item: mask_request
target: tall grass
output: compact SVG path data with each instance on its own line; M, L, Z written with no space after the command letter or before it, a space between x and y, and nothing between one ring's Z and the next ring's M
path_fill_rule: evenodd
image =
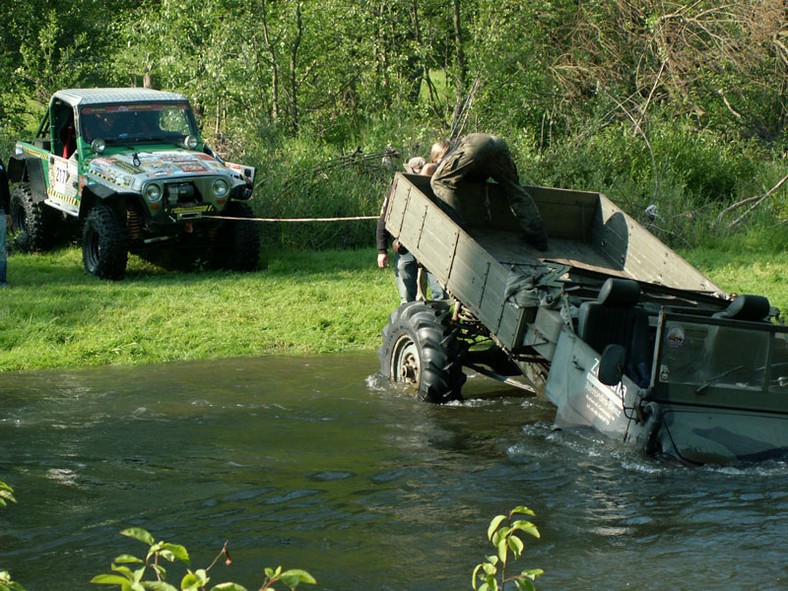
M751 230L759 226L768 231L769 221L778 224L777 234L783 237L781 246L788 242L788 232L784 223L788 218L788 188L778 192L734 232L726 227L732 216L718 223L718 216L727 206L746 198L761 195L776 185L788 170L783 156L751 141L735 141L708 130L698 131L689 125L656 116L638 132L629 121L621 121L583 128L544 150L518 144L522 175L528 183L596 191L604 193L668 244L676 248L698 247L708 243L728 240L740 233L756 236Z
M403 171L403 162L415 155L427 156L431 143L440 135L425 132L420 126L395 120L385 120L369 127L365 132L347 136L343 142L334 144L312 139L307 132L296 138L277 134L267 143L247 142L245 153L232 156L244 158L258 168L258 180L253 205L258 216L269 218L310 218L374 216L379 214L384 196L395 171ZM274 248L307 249L362 248L374 245L374 224L349 221L330 224L303 224L275 223L267 224L263 232L263 244Z

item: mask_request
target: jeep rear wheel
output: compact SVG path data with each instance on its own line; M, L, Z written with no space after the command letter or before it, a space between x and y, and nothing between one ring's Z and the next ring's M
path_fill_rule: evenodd
M84 268L87 273L103 279L118 280L123 279L125 275L128 256L126 229L119 216L110 208L104 205L98 205L89 212L84 224L82 242Z
M215 265L220 268L244 272L254 271L258 268L260 253L260 232L258 224L251 220L227 220L221 222L215 245L213 257ZM239 218L250 218L254 217L253 211L250 205L246 203L231 201L222 214L228 217Z
M10 197L10 214L12 222L13 244L22 251L29 252L45 250L50 245L50 237L48 233L53 229L51 222L53 212L42 202L35 203L29 183L19 183L14 189Z
M391 314L382 334L383 343L378 352L382 374L392 381L416 386L419 399L430 402L441 403L461 399L461 388L467 378L462 370L460 355L461 350L451 323L451 309L446 302L419 302L405 303Z

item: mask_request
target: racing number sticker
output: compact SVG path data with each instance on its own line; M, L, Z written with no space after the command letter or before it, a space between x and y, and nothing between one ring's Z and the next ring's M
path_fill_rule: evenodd
M54 179L54 187L57 192L64 193L69 177L69 173L67 163L61 160L55 162Z
M52 190L57 196L74 197L78 191L71 180L76 174L76 165L72 166L69 160L55 157L51 180L51 186Z

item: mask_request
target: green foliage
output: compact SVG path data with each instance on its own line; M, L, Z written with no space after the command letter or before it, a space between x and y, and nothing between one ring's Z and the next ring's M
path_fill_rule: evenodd
M719 214L733 202L762 193L773 187L784 173L784 166L774 154L751 141L729 139L711 130L697 130L687 123L681 124L665 117L654 116L648 126L637 129L630 120L621 120L587 130L539 153L522 149L522 175L528 183L582 189L602 192L668 244L677 247L693 247L705 240L718 240L720 236ZM777 220L788 219L785 212L785 189L761 209ZM657 217L647 214L648 206L656 207Z
M12 580L10 573L6 570L0 570L0 591L25 591L22 585ZM16 501L13 495L13 488L8 485L4 482L0 480L0 507L6 507L8 502L16 502Z
M6 507L8 502L16 502L16 501L13 495L13 488L8 485L4 482L0 481L0 507Z
M375 214L387 183L387 171L367 160L346 161L359 146L364 156L379 154L389 145L407 156L448 133L454 120L460 131L491 131L509 140L528 182L603 191L641 221L645 207L656 202L661 219L653 226L660 237L677 246L694 245L699 234L711 230L719 209L754 194L766 182L769 167L784 167L788 114L788 53L784 44L784 0L735 3L707 0L689 5L678 0L614 2L475 0L459 3L459 30L454 29L454 3L432 0L402 3L331 0L310 3L293 0L93 0L57 4L47 0L6 0L7 7L0 18L0 157L7 160L13 140L36 125L51 91L64 87L143 84L183 92L194 102L205 138L235 160L257 165L263 184L258 189L257 213L269 217L322 217ZM268 232L269 244L313 248L372 246L372 234L355 225L336 224L331 230L277 226Z
M265 218L330 218L375 216L379 214L383 198L391 180L392 170L402 170L402 161L417 153L426 155L429 144L421 144L413 151L384 143L386 139L382 133L380 138L360 138L364 143L342 151L330 145L317 145L313 142L298 138L287 138L274 150L262 149L250 158L257 163L262 179L256 190L255 208L258 215ZM263 243L268 247L312 249L357 248L374 245L374 222L353 220L330 223L270 223L263 227Z
M477 591L503 591L508 583L513 583L519 591L535 591L534 579L543 574L543 569L526 569L515 575L505 576L510 557L514 560L519 560L526 546L519 534L526 534L538 539L540 534L536 526L528 520L514 518L519 515L535 516L533 511L523 506L514 507L507 515L498 515L491 520L487 533L488 539L495 549L496 553L487 557L475 567L472 576L472 588Z
M167 571L163 564L179 562L188 565L190 561L187 549L183 546L155 540L151 534L142 528L128 528L119 533L149 546L144 560L129 554L122 554L115 558L111 566L112 573L96 575L91 580L93 584L119 586L122 591L143 591L147 589L154 591L205 591L211 579L207 574L221 557L229 565L231 560L226 543L212 564L208 568L191 570L187 567L178 588L166 582ZM315 579L306 571L298 569L283 571L280 566L275 569L268 568L264 570L266 577L258 591L273 590L275 584L281 583L292 591L302 583L315 584ZM224 582L212 586L210 591L246 591L246 588L236 583ZM145 578L150 572L154 578ZM129 565L140 566L135 568Z
M24 591L24 588L18 583L12 580L9 572L4 570L0 570L0 591Z

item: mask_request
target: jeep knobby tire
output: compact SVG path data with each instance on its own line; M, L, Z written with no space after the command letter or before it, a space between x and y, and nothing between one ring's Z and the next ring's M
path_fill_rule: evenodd
M85 220L82 234L83 264L84 268L87 273L103 279L122 280L125 276L128 254L127 237L125 225L116 212L106 205L97 205L88 214Z
M15 247L24 252L34 252L44 250L50 246L51 236L53 229L53 212L45 205L43 201L35 202L29 183L24 182L16 185L10 197L10 214L12 222L12 231L14 235L13 243Z
M451 309L446 302L417 302L404 303L389 316L389 320L382 333L383 343L378 352L382 374L392 381L413 385L417 388L418 397L422 400L435 403L443 403L461 399L461 389L467 378L462 370L460 345L456 337L457 333L451 322Z

